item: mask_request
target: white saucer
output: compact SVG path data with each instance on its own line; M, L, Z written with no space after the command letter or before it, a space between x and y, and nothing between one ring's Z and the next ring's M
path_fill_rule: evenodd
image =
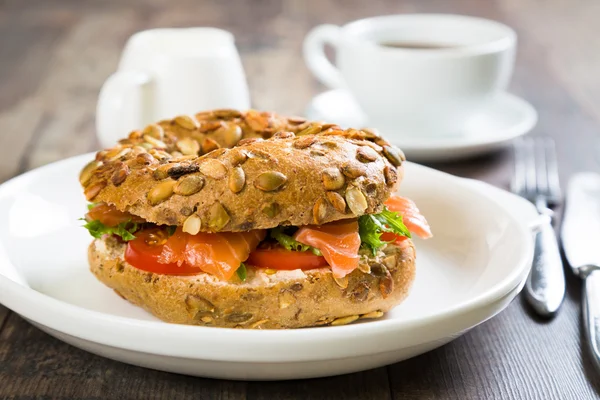
M418 255L416 279L407 300L380 319L352 325L291 330L248 330L167 324L127 302L96 280L89 270L86 248L92 239L77 220L86 212L86 203L77 178L78 172L94 155L87 154L42 167L0 185L0 302L49 334L80 348L116 360L155 369L200 376L233 379L273 380L327 376L364 370L400 361L443 345L503 310L521 289L530 267L533 253L532 227L541 221L532 203L486 184L459 178L412 163L406 163L406 175L401 192L415 201L430 223L435 236L430 240L415 240Z
M533 106L526 101L514 95L507 93L502 93L495 98L486 109L466 126L464 131L453 135L433 137L420 135L416 133L412 136L408 136L404 133L381 131L384 136L403 150L409 159L413 161L430 162L451 161L483 154L503 147L512 140L529 132L535 125L537 121L537 113ZM366 127L377 128L377 124L371 122L348 92L344 90L332 90L320 94L313 98L307 107L306 114L307 118L315 120L324 120L328 122L336 123L343 127Z

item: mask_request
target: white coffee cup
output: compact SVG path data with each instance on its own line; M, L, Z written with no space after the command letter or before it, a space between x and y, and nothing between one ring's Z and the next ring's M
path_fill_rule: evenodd
M117 72L110 76L102 88L97 105L96 127L101 144L106 147L114 145L118 139L125 137L132 130L141 128L149 123L183 114L194 114L202 110L222 108L249 109L250 105L249 93L243 68L231 33L215 28L171 28L149 30L136 33L128 41L121 57Z
M407 135L456 135L494 96L505 89L511 77L515 58L516 34L510 27L494 21L467 16L434 14L403 14L362 19L340 27L333 25L321 25L310 31L304 42L304 57L309 68L322 83L331 88L347 88L368 116L370 123L382 129ZM336 67L327 58L324 51L325 44L334 47L336 54ZM404 47L385 46L381 43L395 43Z

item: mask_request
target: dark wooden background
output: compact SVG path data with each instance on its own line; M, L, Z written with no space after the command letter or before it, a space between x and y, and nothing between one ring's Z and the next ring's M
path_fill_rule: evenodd
M558 0L358 1L182 1L0 0L0 181L49 162L97 149L94 133L94 109L99 87L115 68L121 48L129 35L144 28L168 26L217 26L234 32L251 88L254 107L296 114L301 113L310 97L324 89L310 76L301 57L301 40L310 28L320 23L343 23L360 17L390 13L444 12L474 15L500 20L514 27L519 35L518 61L511 90L532 102L539 112L540 121L533 134L548 134L557 140L562 183L575 171L599 169L600 95L600 3L593 0L567 1ZM513 302L506 311L442 348L396 365L340 377L273 383L221 381L182 376L134 367L98 357L57 341L0 306L0 398L173 399L179 398L238 399L354 398L359 399L587 399L600 397L600 379L581 343L580 282L568 274L568 294L558 318L546 323L533 317L520 299ZM504 151L490 157L454 164L433 166L459 175L473 177L507 188L511 173L510 152Z

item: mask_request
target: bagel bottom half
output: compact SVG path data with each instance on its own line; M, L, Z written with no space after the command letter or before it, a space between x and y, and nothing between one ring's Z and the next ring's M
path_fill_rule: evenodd
M400 245L388 244L378 256L369 259L370 272L355 270L350 274L345 288L335 281L329 268L322 268L304 271L277 271L249 268L246 281L224 282L207 273L190 276L163 275L147 272L133 267L124 260L125 244L111 237L104 239L96 239L89 247L90 268L96 277L122 297L167 322L185 324L237 328L259 328L263 329L296 328L324 325L342 325L360 318L377 318L406 298L415 275L415 251L411 240L406 240Z

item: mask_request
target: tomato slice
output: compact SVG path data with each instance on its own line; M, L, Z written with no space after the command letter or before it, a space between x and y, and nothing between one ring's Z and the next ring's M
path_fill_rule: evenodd
M248 265L264 268L280 270L293 270L298 269L307 270L327 266L328 264L324 257L316 255L308 251L291 251L281 247L275 247L266 249L255 249L250 255L246 263Z
M401 235L397 235L391 232L383 232L380 237L381 240L384 241L393 243L397 245L401 244L403 242L409 238Z
M114 206L103 203L99 203L89 210L87 216L89 220L97 220L107 226L114 227L121 223L130 221L134 223L143 223L146 221L142 218L126 212L118 211Z
M179 275L194 275L203 272L200 268L188 265L187 263L161 263L160 261L163 250L165 246L160 243L153 245L147 243L157 240L154 237L167 234L159 229L148 229L136 232L136 239L129 241L125 252L125 260L134 267L146 271L160 274Z

